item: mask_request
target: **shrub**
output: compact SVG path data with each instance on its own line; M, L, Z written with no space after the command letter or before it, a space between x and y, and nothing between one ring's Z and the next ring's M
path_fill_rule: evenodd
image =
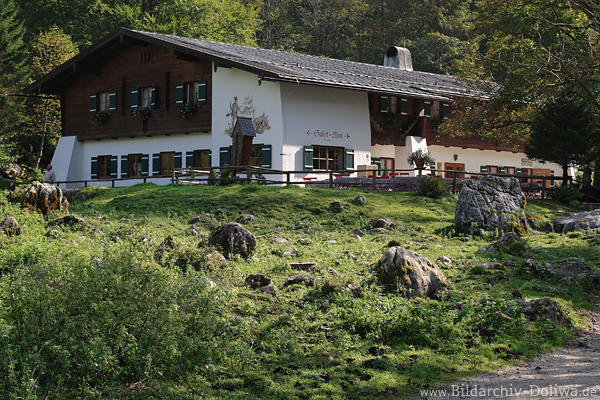
M552 199L568 205L577 205L582 198L583 198L583 194L579 190L570 188L566 186L562 186L551 189L549 192L549 194Z
M449 186L442 179L433 177L425 176L420 179L417 184L417 195L433 198L439 198L449 193Z

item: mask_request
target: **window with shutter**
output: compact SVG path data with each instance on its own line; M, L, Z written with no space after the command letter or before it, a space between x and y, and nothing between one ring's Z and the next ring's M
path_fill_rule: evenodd
M354 168L354 150L352 149L345 149L345 166L346 170L353 170Z
M91 157L91 179L97 179L98 177L98 157Z
M424 102L424 116L428 118L430 118L432 115L432 103L430 102Z
M303 156L304 166L304 170L307 171L313 171L314 153L313 147L311 146L304 146Z
M480 166L480 172L483 173L487 173L488 171L488 167L486 166Z
M175 152L174 155L174 167L175 169L179 169L182 168L182 153L180 152Z
M152 175L154 176L158 176L160 173L160 153L154 153L152 156Z
M118 170L117 172L118 164L118 157L116 156L111 156L110 159L110 163L109 170L110 178L117 178L118 174L117 176Z
M272 166L272 145L263 145L261 150L262 154L261 155L262 167L265 168L271 168Z
M97 156L97 178L102 179L111 178L112 172L113 171L112 164L112 156L108 155ZM114 172L116 178L116 159L115 164Z
M207 102L207 81L199 81L197 85L196 100L198 104L206 104Z
M116 112L117 110L117 92L115 91L110 91L108 95L108 110L112 113Z
M400 99L400 114L403 115L407 115L408 113L408 100L406 99Z
M127 155L122 155L121 158L121 173L120 177L123 178L127 178L129 175L129 166L128 168L129 156Z
M184 104L184 84L182 83L178 83L176 86L176 105L180 106Z
M131 108L132 110L136 110L139 106L140 95L139 94L139 89L137 88L133 88L135 89L132 89L130 93L131 93L130 98Z
M186 168L193 168L195 167L194 162L194 151L189 151L187 152L186 153Z
M147 154L143 154L141 157L141 175L144 176L148 176L149 174L149 155Z
M385 113L389 112L389 98L386 96L379 96L379 111L383 113Z
M158 106L158 88L156 87L152 87L148 90L150 90L150 106L152 109L156 109Z
M90 95L90 113L92 114L96 114L97 110L97 95L98 94L94 93Z
M230 164L230 152L229 147L221 147L219 151L220 155L220 159L219 164L221 166L226 166Z
M447 119L449 118L450 108L449 104L445 103L443 103L442 106L442 119Z

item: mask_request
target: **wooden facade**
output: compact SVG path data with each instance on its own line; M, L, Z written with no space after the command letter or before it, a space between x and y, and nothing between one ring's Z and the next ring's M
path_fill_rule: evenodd
M211 132L212 64L209 60L200 60L182 56L164 47L132 41L127 41L108 52L93 64L77 65L77 70L60 89L61 102L63 109L63 136L76 136L80 140L148 136L203 132ZM206 82L206 100L200 104L194 105L192 112L184 118L180 105L176 104L177 85L186 82ZM109 91L117 99L111 99L115 108L103 114L108 119L98 122L97 113L92 112L94 101L91 95ZM140 90L144 88L152 88L156 103L146 112L132 107L135 88Z
M478 136L470 136L452 137L437 131L436 126L444 114L444 103L436 100L425 100L413 98L404 98L392 96L386 96L370 93L369 98L369 108L371 127L371 145L384 145L405 146L407 136L426 137L428 145L438 145L448 147L475 148L473 149L518 152L523 152L523 148L514 148L502 143L484 139ZM446 112L450 112L451 106L446 102ZM382 106L381 97L387 98L387 108L384 100ZM402 110L400 105L403 100L406 104Z

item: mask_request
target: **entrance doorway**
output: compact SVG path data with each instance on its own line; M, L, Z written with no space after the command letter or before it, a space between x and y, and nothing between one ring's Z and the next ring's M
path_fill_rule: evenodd
M394 173L389 171L384 171L386 170L391 170L395 169L395 160L392 158L388 158L382 157L381 160L381 166L383 171L384 169L383 175L381 176L386 177L386 178L390 176L390 174L394 174L395 175Z
M465 171L465 164L453 163L445 163L444 168L447 172L445 172L445 178L453 178L453 173L449 171ZM464 173L460 173L462 174L456 174L457 179L458 178L463 178L465 177Z

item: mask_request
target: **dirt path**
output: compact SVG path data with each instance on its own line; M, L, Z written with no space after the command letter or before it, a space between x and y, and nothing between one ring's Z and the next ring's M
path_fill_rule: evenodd
M482 375L468 380L460 381L448 386L440 387L447 393L435 393L421 398L426 400L461 399L508 399L512 400L535 399L600 399L600 307L591 315L591 324L587 334L569 347L546 355L516 367L511 367L496 373Z

